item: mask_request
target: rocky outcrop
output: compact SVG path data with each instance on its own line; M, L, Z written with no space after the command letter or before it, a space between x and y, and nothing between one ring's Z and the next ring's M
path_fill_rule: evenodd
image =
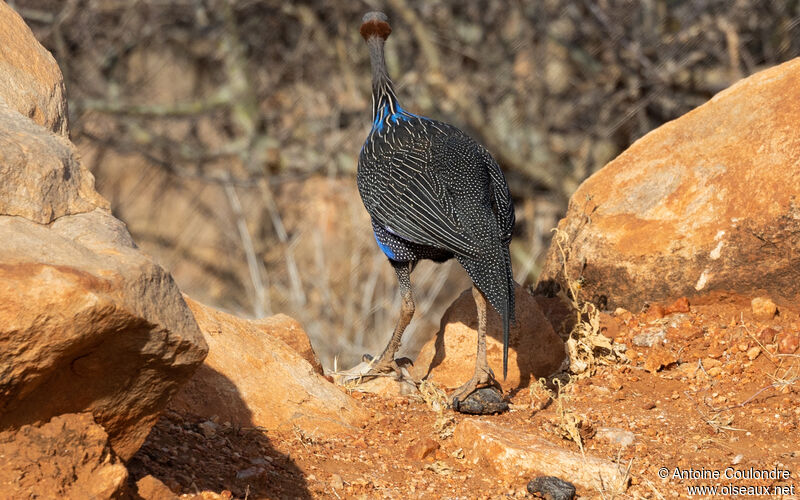
M800 294L800 252L800 128L800 86L800 59L793 60L740 81L688 114L649 133L581 185L571 199L567 215L558 226L566 237L569 275L582 278L585 296L611 309L619 306L636 311L647 301L658 301L716 290L731 290L747 296L769 295L779 303L796 300ZM536 291L551 292L555 283L563 284L561 255L555 243L550 250Z
M38 42L31 31L18 14L4 2L0 2L0 78L0 101L42 126L62 136L68 136L67 113L67 104L62 74L52 55Z
M186 299L209 345L209 354L202 367L170 403L170 408L246 427L258 426L269 430L298 428L307 434L316 436L355 432L369 418L369 414L358 401L345 394L317 372L311 364L285 342L263 330L264 321L247 321ZM292 335L305 337L305 332L296 325Z
M110 214L107 202L93 190L93 176L79 164L70 141L38 125L17 110L66 135L64 109L50 108L54 96L29 81L32 76L59 78L56 67L50 74L37 66L37 58L52 62L52 58L36 55L41 47L16 24L22 21L2 2L0 12L0 166L3 181L0 191L0 431L48 421L64 413L91 412L96 422L105 428L113 451L124 461L137 451L168 399L201 363L208 351L204 339L170 275L136 247L123 223ZM11 109L6 100L13 100L19 110ZM9 89L20 90L17 94L2 94Z
M0 498L26 498L102 499L121 498L125 490L128 471L109 447L107 435L103 428L95 423L90 413L60 415L43 425L26 425L15 431L0 432L0 455L2 462L0 469Z
M501 319L492 309L488 314L487 337L487 360L504 390L525 387L538 378L547 376L557 371L565 357L564 343L556 334L534 297L517 284L515 289L516 323L510 330L508 376L506 380L502 380L502 364L503 352ZM417 380L427 378L446 388L456 388L471 378L474 370L477 345L477 311L471 290L466 290L447 310L442 318L439 332L424 345L411 370L412 376Z

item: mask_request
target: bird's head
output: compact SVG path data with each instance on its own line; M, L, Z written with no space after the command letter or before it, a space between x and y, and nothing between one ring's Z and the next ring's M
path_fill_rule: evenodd
M373 11L365 14L362 19L362 23L360 29L360 33L365 40L368 41L373 37L377 37L385 41L392 31L388 21L388 16L382 12L377 11Z

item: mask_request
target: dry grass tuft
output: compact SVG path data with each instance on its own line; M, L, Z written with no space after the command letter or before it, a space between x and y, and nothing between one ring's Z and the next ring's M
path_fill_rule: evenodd
M580 296L583 280L581 276L575 278L569 275L567 263L569 258L568 250L564 250L566 246L566 234L554 228L555 235L553 239L559 249L563 266L564 281L568 290L561 290L560 295L568 303L572 305L576 315L576 322L566 342L570 365L569 371L580 378L591 376L594 372L597 365L607 365L628 362L624 355L625 346L621 344L615 344L612 340L600 333L599 312L594 304L582 300Z
M437 417L434 424L434 429L441 440L447 439L453 435L455 427L455 419L452 413L444 411L450 408L450 402L448 397L444 390L438 386L434 381L424 380L418 384L419 395L428 406L433 410L437 412Z
M587 418L575 412L570 403L571 398L569 388L574 380L570 378L566 384L562 384L561 379L555 379L556 392L551 394L552 401L555 405L555 409L557 418L554 424L553 432L563 438L575 442L583 454L585 440L590 438L594 435L595 431L592 425Z

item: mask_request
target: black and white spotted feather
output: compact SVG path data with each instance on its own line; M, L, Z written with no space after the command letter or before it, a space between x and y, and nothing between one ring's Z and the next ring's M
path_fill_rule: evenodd
M514 320L514 287L509 249L515 219L513 203L504 177L499 167L488 151L466 134L454 126L412 114L401 108L383 64L383 39L369 39L373 69L373 124L359 157L357 178L360 195L371 218L376 241L390 260L404 262L428 259L440 262L455 257L502 318L504 334L504 378L507 370L508 325Z

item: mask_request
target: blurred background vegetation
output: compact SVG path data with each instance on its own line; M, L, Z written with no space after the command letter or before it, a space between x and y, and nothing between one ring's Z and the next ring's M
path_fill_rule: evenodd
M394 31L387 45L387 61L404 108L458 125L487 146L505 170L517 208L517 226L512 249L517 282L530 284L535 279L554 227L578 184L651 129L694 108L742 77L800 54L800 0L622 0L414 1L134 0L10 0L55 58L64 73L69 100L71 136L116 215L127 223L138 244L172 272L180 287L192 297L240 315L255 317L282 312L301 320L328 370L338 355L340 367L382 347L395 324L399 303L394 274L376 246L355 186L356 157L370 127L370 75L368 53L357 31L363 12L376 8L388 12ZM470 283L456 263L421 265L413 276L418 309L407 335L434 333L443 310Z

